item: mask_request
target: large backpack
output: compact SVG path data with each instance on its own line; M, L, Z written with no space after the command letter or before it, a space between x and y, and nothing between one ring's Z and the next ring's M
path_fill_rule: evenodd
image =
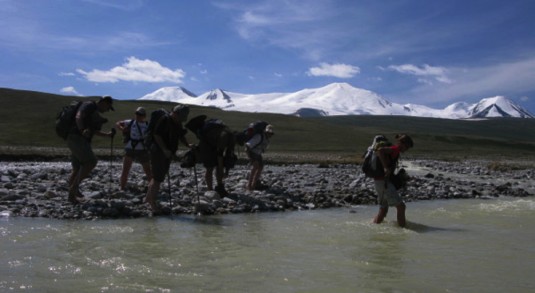
M73 126L76 114L79 108L83 101L73 101L70 105L64 106L61 111L57 114L55 126L56 134L63 139L66 140L68 135L71 130Z
M169 112L164 109L157 109L151 113L150 119L148 125L145 138L144 139L144 145L146 149L150 149L151 148L153 143L154 143L154 132L159 122L164 116L169 115Z
M250 123L248 127L241 132L236 135L236 141L238 145L242 146L248 141L256 134L262 134L269 123L265 121L255 121L257 122Z
M381 162L376 153L379 148L386 146L390 146L392 145L384 135L376 135L373 140L372 144L368 147L363 156L364 160L362 164L362 170L366 177L380 177L384 176L384 169Z

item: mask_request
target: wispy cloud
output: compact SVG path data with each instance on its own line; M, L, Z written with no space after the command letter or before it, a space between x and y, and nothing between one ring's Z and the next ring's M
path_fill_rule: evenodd
M142 60L135 57L129 57L124 64L112 68L108 70L101 70L95 69L88 72L81 69L76 70L79 74L83 75L88 81L100 83L115 83L119 81L142 82L152 83L169 82L178 84L182 83L186 73L181 69L170 69L163 66L158 62L146 59Z
M336 64L320 63L320 67L313 67L308 70L306 75L313 76L329 76L341 78L350 78L360 73L360 67L344 64Z
M270 0L268 1L257 1L249 5L242 3L235 5L218 3L217 7L236 13L234 20L234 27L241 38L247 41L274 46L285 49L299 50L305 59L319 60L331 46L335 46L342 30L337 30L330 26L325 25L336 13L332 3L328 1L319 0L313 1L298 1Z
M447 73L447 69L443 67L438 67L432 66L425 64L423 66L419 67L415 65L409 64L402 65L392 65L388 67L388 69L399 72L399 73L412 75L420 77L419 81L424 83L428 83L432 84L428 78L431 78L442 83L451 83L452 81L448 78Z
M92 4L107 7L116 9L120 10L129 11L138 9L144 6L145 1L143 0L134 0L120 1L98 0L83 0L83 2L91 3Z

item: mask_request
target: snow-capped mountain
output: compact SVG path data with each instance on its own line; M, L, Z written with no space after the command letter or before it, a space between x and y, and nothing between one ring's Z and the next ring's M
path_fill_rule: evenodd
M510 100L502 96L496 96L494 97L486 98L475 104L469 107L468 115L473 118L490 117L512 117L529 118L533 118L535 117L526 110L519 106L515 104Z
M165 87L157 90L142 97L140 100L164 101L172 102L184 99L197 97L196 95L186 89L182 87Z
M292 93L245 94L229 92L218 89L196 96L182 87L168 87L160 89L141 98L143 100L163 100L195 105L216 107L221 109L248 112L262 112L277 113L301 116L301 117L343 115L399 115L456 119L492 117L508 117L535 118L535 116L506 98L501 96L483 99L474 105L462 102L450 105L443 109L434 109L423 105L407 104L403 105L390 102L376 93L364 89L356 88L346 83L333 83L321 88L305 89Z

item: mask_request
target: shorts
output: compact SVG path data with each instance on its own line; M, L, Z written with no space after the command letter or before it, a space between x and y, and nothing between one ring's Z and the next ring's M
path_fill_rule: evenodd
M215 127L205 132L199 144L199 161L203 163L204 167L208 168L212 168L218 166L218 157L221 158L223 157L225 150L228 150L229 145L233 144L233 137L230 132L222 128Z
M97 158L94 153L92 149L90 141L86 138L79 134L70 133L67 138L67 145L71 153L71 164L73 168L79 168L84 165L97 165Z
M255 153L251 151L247 151L247 154L251 164L256 162L261 166L265 165L264 164L263 162L263 158L262 154Z
M163 182L165 179L165 177L168 173L170 166L171 160L165 157L164 153L160 149L160 148L155 146L151 149L150 156L151 171L154 180L158 182Z
M147 150L139 150L125 149L125 156L128 157L132 158L133 160L137 161L142 164L147 162L150 160L150 156Z
M199 161L202 162L204 167L207 168L212 168L217 166L217 159L218 155L217 153L217 149L208 144L208 143L201 141L199 144Z
M401 197L394 186L390 181L385 188L385 180L375 180L375 188L378 195L378 203L381 207L396 206L404 202Z

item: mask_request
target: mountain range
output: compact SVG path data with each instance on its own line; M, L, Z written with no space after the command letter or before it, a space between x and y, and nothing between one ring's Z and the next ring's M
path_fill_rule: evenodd
M498 96L485 98L474 104L462 102L454 103L442 109L436 109L421 105L393 103L371 91L354 87L346 83L333 83L320 88L306 89L291 93L242 94L216 89L197 96L183 87L165 87L143 96L138 100L150 100L165 101L204 106L215 107L225 110L231 110L245 112L263 112L293 115L303 117L345 115L398 115L455 119L485 118L498 117L535 118L535 116L504 96Z

